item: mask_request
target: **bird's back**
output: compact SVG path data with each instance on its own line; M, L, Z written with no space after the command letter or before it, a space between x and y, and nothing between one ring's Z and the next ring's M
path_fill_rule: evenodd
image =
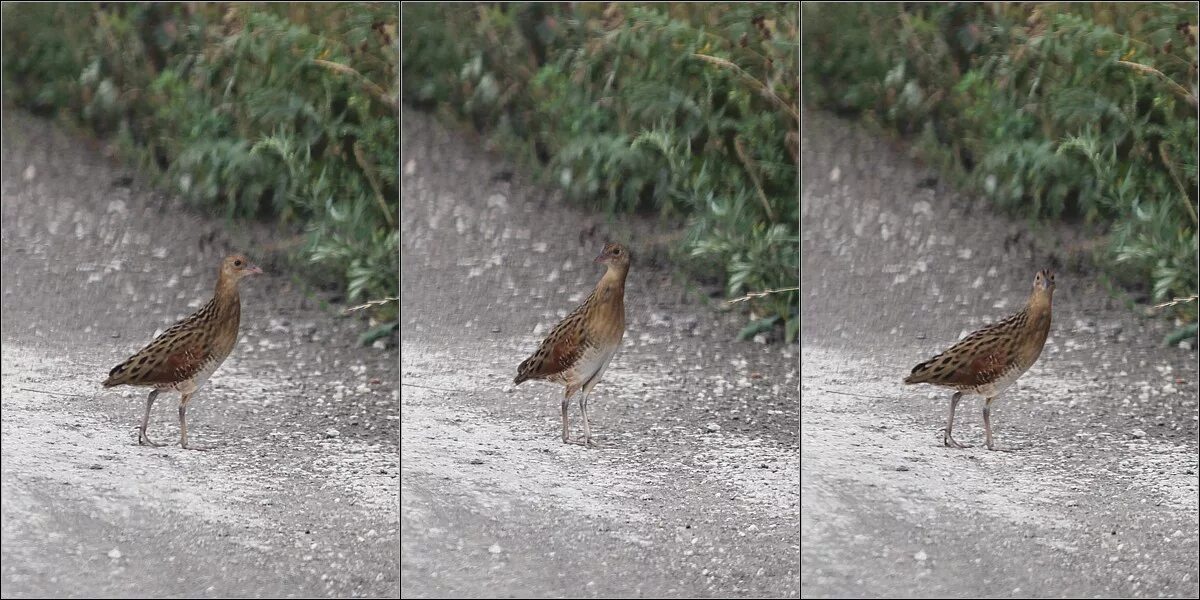
M1021 311L999 322L980 329L955 344L945 351L916 366L905 380L906 384L928 383L970 392L995 393L1009 385L1036 361L1046 340L1050 321L1048 310L1044 315L1027 307Z
M103 384L105 388L122 385L149 386L170 386L206 376L216 369L231 352L236 342L240 317L240 303L235 296L231 305L227 301L223 307L216 297L195 313L187 317L162 333L144 348L112 369Z

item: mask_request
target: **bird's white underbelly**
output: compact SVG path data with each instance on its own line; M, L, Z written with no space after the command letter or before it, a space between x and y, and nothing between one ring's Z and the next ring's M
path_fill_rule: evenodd
M210 360L204 364L198 372L190 378L179 382L160 387L162 389L173 390L185 394L191 394L198 390L217 369L221 365L222 361L216 360Z
M582 385L593 379L598 380L603 374L619 347L619 345L610 349L595 349L585 352L574 368L574 380L578 385Z
M998 395L1013 384L1026 370L1014 367L1004 372L992 382L974 388L971 392L977 394L987 397L994 397Z

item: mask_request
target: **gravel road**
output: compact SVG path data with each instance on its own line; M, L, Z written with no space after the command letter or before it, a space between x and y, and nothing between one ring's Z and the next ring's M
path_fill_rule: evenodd
M394 597L398 587L398 358L396 349L360 348L354 342L364 323L339 317L295 285L279 253L284 234L260 225L246 228L197 215L150 189L106 158L101 144L67 134L43 121L7 109L3 120L2 333L2 591L4 597ZM256 259L268 274L242 282L242 336L234 352L188 406L189 437L210 452L185 451L178 447L177 394L160 395L149 429L154 439L175 444L155 449L136 445L145 390L100 387L109 369L210 297L220 257L236 249Z
M401 590L404 597L578 597L795 596L799 595L798 354L796 346L732 341L743 318L717 311L680 287L658 263L655 241L672 232L666 224L636 219L603 222L571 209L540 188L500 175L516 170L484 152L475 141L446 131L428 115L405 111L402 128L402 349ZM586 296L603 271L591 262L608 236L630 243L634 260L627 284L625 341L588 404L596 450L560 443L559 388L539 381L512 387L516 368L554 324Z
M809 112L802 128L802 296L801 583L806 597L1197 597L1200 536L1197 502L1197 367L1195 350L1160 346L1170 323L1140 317L1111 299L1090 271L1064 267L1078 249L1079 234L1068 227L1032 232L1027 224L990 214L983 205L936 184L898 149L830 116ZM995 403L992 420L997 443L1010 453L982 449L982 400L972 397L959 404L954 437L976 447L957 451L940 443L950 394L938 388L900 384L909 369L978 327L1017 311L1025 300L1037 269L1057 268L1054 319L1045 351L1034 367Z

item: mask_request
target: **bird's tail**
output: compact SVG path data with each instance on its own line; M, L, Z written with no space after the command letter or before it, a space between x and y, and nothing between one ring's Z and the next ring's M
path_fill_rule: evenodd
M131 374L128 368L131 360L126 360L115 367L111 370L107 379L102 383L103 387L108 388L127 383Z
M518 373L513 381L514 385L518 385L525 381L533 378L532 372L534 363L533 356L523 361L518 367Z
M911 374L904 379L904 384L918 384L928 382L933 372L932 366L934 359L919 364L912 369Z

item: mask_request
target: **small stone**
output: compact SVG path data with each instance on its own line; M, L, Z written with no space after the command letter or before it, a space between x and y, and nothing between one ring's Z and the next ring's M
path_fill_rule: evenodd
M717 423L711 422L704 427L707 432L715 432L720 430L721 428Z
M894 469L897 471L901 471L901 472L910 470L910 468L906 466L899 466Z
M913 556L915 560L923 562L927 560L927 556L926 552L922 550L918 552Z
M326 438L334 438L339 437L340 433L337 429L333 428L328 428L324 434Z
M1179 342L1178 347L1183 350L1191 350L1192 346L1190 342L1186 340Z
M1142 438L1146 436L1146 432L1141 429L1135 429L1129 434L1133 437L1138 439Z
M502 552L502 547L497 543L495 543L489 547L488 552L494 554L498 554Z
M469 464L477 465L481 465L485 462L480 458L473 458L469 460Z
M121 559L122 555L118 548L114 548L107 553L107 554L110 559Z

